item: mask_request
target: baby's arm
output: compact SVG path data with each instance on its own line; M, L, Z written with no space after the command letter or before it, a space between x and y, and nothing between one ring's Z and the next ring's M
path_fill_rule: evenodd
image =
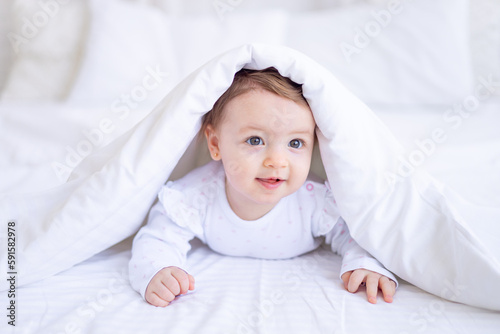
M187 293L190 290L194 290L194 283L195 285L194 277L189 274L180 268L173 266L164 268L157 273L148 284L145 295L146 301L155 306L162 307L166 306L179 295Z
M326 235L327 243L331 243L332 250L343 257L341 272L341 279L343 280L345 288L350 292L356 292L360 286L366 285L366 290L368 301L372 303L376 303L376 297L379 288L382 292L386 302L391 302L397 286L397 281L394 275L390 272L377 260L361 247L351 237L348 229L343 219L339 219L332 231Z
M129 276L132 287L142 295L149 303L152 299L146 297L146 290L150 288L153 293L159 293L164 296L156 283L165 281L165 268L170 267L177 267L181 274L177 270L170 272L177 281L181 280L179 290L181 294L190 289L191 283L186 290L183 275L189 276L181 269L185 262L187 253L190 248L189 241L195 236L190 230L179 226L166 216L162 205L159 201L150 211L147 225L141 228L134 239L132 250L132 257L129 264ZM169 289L172 287L172 292L178 291L168 282ZM155 305L159 303L151 303Z

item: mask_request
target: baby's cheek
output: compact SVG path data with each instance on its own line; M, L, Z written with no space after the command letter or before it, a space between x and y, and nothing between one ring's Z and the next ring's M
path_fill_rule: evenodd
M304 180L306 179L309 172L311 163L311 159L306 157L299 157L293 162L294 168L294 172L296 175L296 177L303 178Z
M229 161L225 161L224 163L224 167L226 175L233 177L231 178L242 176L246 171L244 165L239 161L235 160L231 160Z
M309 165L305 166L296 166L293 172L293 175L291 175L293 178L293 182L292 187L296 190L297 190L306 182L309 171L310 170Z

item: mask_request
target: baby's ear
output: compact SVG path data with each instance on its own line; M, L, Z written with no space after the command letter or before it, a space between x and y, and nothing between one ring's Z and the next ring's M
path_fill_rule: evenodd
M219 142L217 133L214 128L210 123L206 128L205 130L205 134L207 141L209 151L211 156L213 160L220 160Z

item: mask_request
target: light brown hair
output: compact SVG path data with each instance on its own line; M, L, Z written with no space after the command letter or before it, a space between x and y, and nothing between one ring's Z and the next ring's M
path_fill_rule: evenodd
M255 89L263 89L282 97L287 98L299 104L309 107L307 102L302 93L302 85L296 83L286 77L283 77L274 67L270 67L263 70L258 70L242 69L235 74L232 84L220 98L215 103L211 111L204 115L202 122L201 134L204 133L208 125L212 125L215 130L222 122L224 115L223 110L229 101L238 96Z

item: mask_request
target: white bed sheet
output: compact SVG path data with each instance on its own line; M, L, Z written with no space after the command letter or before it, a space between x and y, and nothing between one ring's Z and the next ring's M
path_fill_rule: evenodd
M226 257L213 252L203 245L196 244L190 254L187 268L196 278L196 290L179 298L166 308L155 308L143 301L129 285L127 279L127 265L130 254L130 239L61 274L20 289L18 333L238 333L475 333L496 333L500 325L500 313L449 302L427 293L402 280L393 304L380 301L376 305L368 304L363 291L352 295L344 289L338 277L341 262L338 256L325 249L320 249L295 259L279 261Z
M327 250L321 249L294 259L275 261L227 257L216 254L196 241L189 256L187 269L196 277L196 290L179 298L166 309L150 307L128 284L127 265L130 255L130 239L123 242L60 274L18 289L16 333L146 333L157 332L180 333L380 333L497 333L500 326L500 313L454 303L430 294L402 280L392 305L379 300L377 305L368 304L363 292L352 294L345 291L338 277L340 258ZM447 128L448 140L438 146L422 166L475 205L493 208L500 208L500 135L497 128L500 123L500 101L488 100L457 128ZM415 140L425 139L434 128L449 126L442 117L447 108L418 106L407 108L372 106L374 110L404 144L410 154L416 147ZM473 229L496 256L500 254L500 220L497 226L483 226L479 220ZM448 296L460 292L461 287L452 287L442 293ZM62 119L53 121L61 128L67 123ZM14 328L9 326L1 332L14 333ZM20 124L30 124L29 118L22 120L19 113ZM32 166L37 164L37 158L32 156ZM17 160L18 167L28 161ZM69 117L68 124L76 120Z

